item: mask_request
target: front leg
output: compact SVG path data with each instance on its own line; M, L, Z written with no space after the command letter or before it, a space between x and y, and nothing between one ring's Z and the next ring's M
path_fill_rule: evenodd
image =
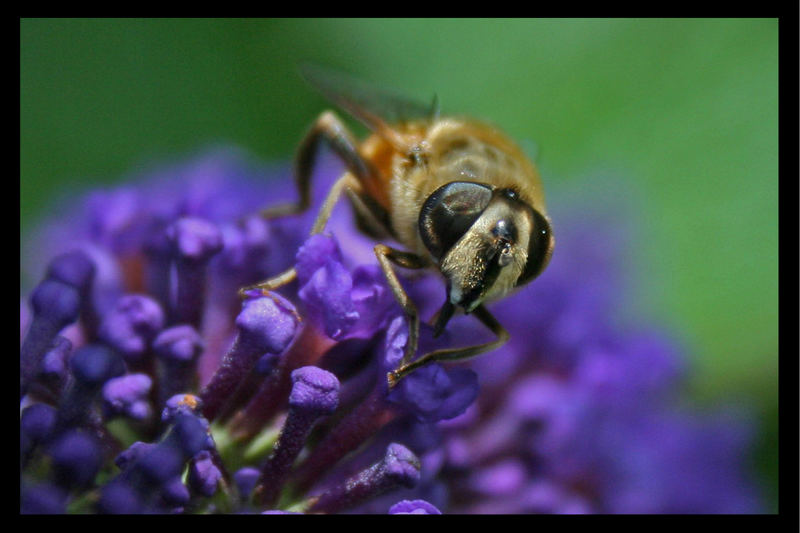
M382 270L396 299L401 306L408 320L409 334L401 365L408 363L416 353L419 333L419 319L416 307L401 285L392 267L391 262L406 268L415 269L425 268L428 264L422 257L411 253L399 251L382 244L377 244L374 250Z
M503 327L483 305L479 305L472 313L497 336L497 340L481 344L459 348L443 349L434 351L424 355L412 362L404 361L399 368L388 373L387 377L389 388L392 389L403 378L415 370L434 362L457 361L462 361L502 346L509 339L509 334Z
M335 205L345 190L360 191L360 183L353 178L352 174L348 173L338 179L329 192L318 214L311 231L311 235L321 233L324 229ZM291 267L285 271L271 278L255 284L240 289L239 294L242 298L246 297L248 292L254 290L259 290L263 292L274 290L293 281L297 275L295 268Z

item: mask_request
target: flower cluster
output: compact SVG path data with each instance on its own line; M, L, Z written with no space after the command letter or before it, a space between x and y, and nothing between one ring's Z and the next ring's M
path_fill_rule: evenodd
M748 438L738 420L704 420L676 409L673 394L684 370L676 348L661 335L624 332L609 319L620 286L615 236L585 233L595 222L584 216L558 219L558 252L541 280L491 308L513 336L505 347L469 364L423 367L389 391L385 376L399 361L408 337L406 320L374 258L372 241L356 231L346 206L337 207L325 234L307 237L315 213L265 220L258 210L294 199L294 184L286 169L261 169L236 150L218 150L185 163L150 170L127 186L92 192L45 225L24 250L25 272L38 282L21 300L20 411L21 511L27 513L99 512L104 513L390 513L395 514L573 512L752 512L759 505L743 464ZM420 351L484 340L489 337L467 316L457 316L438 339L426 323L421 326ZM443 284L436 275L412 273L402 281L424 318L432 315L445 296ZM239 299L237 289L277 274L294 265L298 279L278 290ZM317 206L341 167L324 160L313 190Z

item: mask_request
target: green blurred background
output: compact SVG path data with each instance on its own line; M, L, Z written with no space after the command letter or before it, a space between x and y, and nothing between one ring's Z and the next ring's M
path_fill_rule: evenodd
M80 20L23 19L20 23L20 219L22 236L60 194L120 179L140 162L192 152L218 140L235 143L266 159L287 160L306 127L325 104L295 73L302 60L332 66L428 100L436 91L445 109L469 113L502 125L513 137L534 141L548 192L570 187L598 172L613 173L627 182L642 219L637 220L636 295L627 314L666 324L684 338L692 357L691 401L697 406L728 402L752 407L760 422L755 462L763 476L773 510L777 502L778 248L778 21L773 19L625 20L238 20L234 19Z

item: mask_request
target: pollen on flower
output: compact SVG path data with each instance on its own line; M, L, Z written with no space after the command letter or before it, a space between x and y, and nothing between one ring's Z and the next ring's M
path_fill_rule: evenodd
M271 219L257 216L261 208L297 199L289 168L269 170L238 150L223 149L157 168L122 187L94 191L55 212L34 239L23 242L24 275L45 272L22 297L20 375L20 512L25 513L380 513L403 514L479 513L675 513L758 512L759 498L744 461L749 439L746 425L734 416L706 419L679 410L670 401L686 370L679 349L657 328L636 335L616 328L609 319L620 279L614 221L603 221L607 230L599 240L587 209L555 210L560 249L542 278L492 309L512 335L506 346L468 364L424 366L388 389L385 378L400 362L408 339L408 323L373 255L374 241L359 233L347 209L335 210L325 233L308 237L316 212ZM471 317L455 316L439 337L427 323L420 326L420 353L487 338ZM439 276L419 273L400 280L425 321L440 307L446 291ZM318 207L343 167L323 157L311 202ZM273 291L239 291L287 270L295 266L297 279Z
M191 394L185 394L179 402L179 406L186 407L193 411L197 409L199 405L197 397Z

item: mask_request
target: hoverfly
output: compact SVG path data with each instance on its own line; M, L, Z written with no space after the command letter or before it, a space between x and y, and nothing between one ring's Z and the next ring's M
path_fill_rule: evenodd
M463 360L497 348L508 340L509 334L484 305L531 281L545 269L555 245L538 170L517 145L494 127L467 117L439 116L437 101L427 106L323 68L306 66L301 71L305 78L328 99L365 125L372 133L359 143L334 111L325 111L315 121L297 149L294 169L299 193L298 203L263 209L265 218L304 212L309 206L312 171L320 143L326 143L346 166L346 172L332 186L316 218L311 234L323 232L334 206L344 192L349 197L361 228L371 235L388 235L405 247L403 251L378 243L373 250L391 289L407 318L409 335L400 366L386 376L390 389L414 370L433 362ZM473 315L497 337L491 342L464 347L437 350L416 358L420 322L415 306L402 287L392 265L410 269L437 268L446 280L446 299L432 319L435 337L442 332L458 307ZM297 276L293 267L277 276L239 291L243 295L254 289L270 291L290 282Z

